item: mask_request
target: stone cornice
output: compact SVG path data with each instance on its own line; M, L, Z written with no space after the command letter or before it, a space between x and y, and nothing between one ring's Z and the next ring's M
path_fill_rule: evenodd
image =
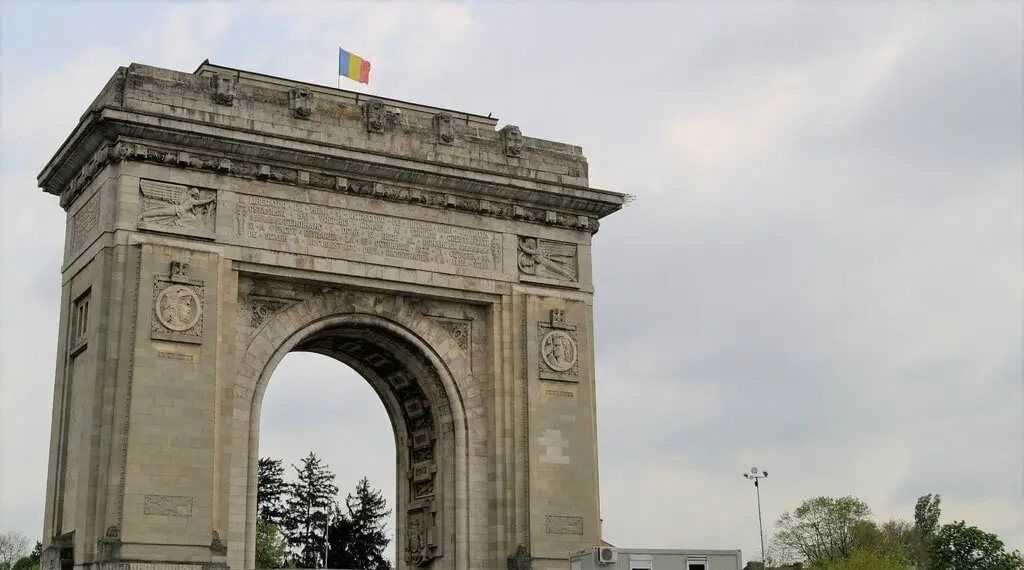
M98 112L88 113L38 178L43 190L61 197L61 205L67 209L103 166L123 160L137 160L211 171L238 177L262 179L401 202L411 202L434 207L449 208L495 217L521 220L596 233L599 219L622 208L624 195L597 189L552 184L469 169L420 162L397 156L353 150L313 142L241 132L200 122L191 122L135 113L107 107Z

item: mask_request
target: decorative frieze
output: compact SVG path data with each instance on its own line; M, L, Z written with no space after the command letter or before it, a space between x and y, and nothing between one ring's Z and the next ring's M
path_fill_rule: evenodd
M390 201L467 212L502 219L511 219L596 233L600 227L597 217L567 214L546 209L523 206L491 199L465 198L449 193L368 180L354 179L338 173L307 171L308 178L304 183L300 178L300 169L263 164L239 159L228 160L219 157L123 142L103 148L62 194L61 205L66 209L86 187L95 175L110 163L131 160L157 164L172 165L224 174L243 179L263 179L285 184L298 185L359 196L365 196ZM433 186L436 180L428 175L429 180L424 180L424 184ZM474 188L484 186L484 183L474 183Z

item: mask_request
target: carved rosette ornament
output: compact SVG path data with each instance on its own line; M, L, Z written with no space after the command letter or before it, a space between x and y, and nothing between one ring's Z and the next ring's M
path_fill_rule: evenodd
M523 145L521 131L519 127L514 125L507 125L500 130L504 146L504 151L507 156L513 157L517 157L521 154Z

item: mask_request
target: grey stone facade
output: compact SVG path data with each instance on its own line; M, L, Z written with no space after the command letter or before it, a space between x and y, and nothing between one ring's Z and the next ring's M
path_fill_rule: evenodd
M496 131L496 119L388 100L205 64L191 74L133 64L116 72L38 178L41 188L58 197L68 216L45 520L43 567L178 570L206 567L253 568L259 421L264 390L277 363L291 350L313 351L335 357L360 372L380 396L394 423L399 460L397 548L400 566L482 570L526 562L539 569L563 568L570 551L599 544L599 522L590 247L600 219L623 206L623 194L588 188L586 160L579 147L530 138L511 125Z

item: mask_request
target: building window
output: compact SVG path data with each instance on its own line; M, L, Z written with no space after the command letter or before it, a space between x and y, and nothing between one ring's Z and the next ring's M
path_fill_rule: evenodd
M89 319L90 297L89 290L77 299L72 306L71 325L71 344L76 348L86 341L89 329Z
M693 559L692 558L687 560L687 570L707 570L707 558Z

